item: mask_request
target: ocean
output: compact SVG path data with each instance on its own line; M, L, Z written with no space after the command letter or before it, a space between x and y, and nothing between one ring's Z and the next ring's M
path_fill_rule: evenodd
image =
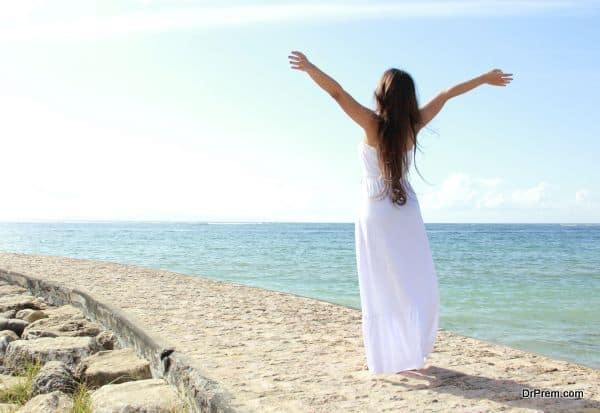
M426 224L439 281L441 298L440 327L464 335L495 342L524 350L600 368L600 225L566 224ZM148 223L113 222L106 223L0 223L0 251L63 256L119 262L246 284L320 299L360 309L360 300L355 263L353 224L294 223Z

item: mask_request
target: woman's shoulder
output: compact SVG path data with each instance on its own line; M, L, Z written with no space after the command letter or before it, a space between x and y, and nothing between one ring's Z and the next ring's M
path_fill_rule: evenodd
M378 151L379 151L379 145L378 140L375 138L377 137L369 136L369 134L364 134L362 139L362 143Z

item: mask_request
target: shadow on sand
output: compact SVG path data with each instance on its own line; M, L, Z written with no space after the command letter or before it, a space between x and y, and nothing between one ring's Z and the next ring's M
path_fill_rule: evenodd
M417 372L409 371L398 372L397 376L419 380L426 382L422 384L412 384L404 381L400 382L383 378L379 380L411 390L424 390L428 389L436 392L451 394L462 398L475 399L486 399L512 407L536 409L546 412L589 412L600 411L600 402L596 400L586 399L585 390L582 398L536 397L522 397L523 389L539 389L543 391L561 391L566 389L558 388L538 388L534 385L507 379L496 379L483 376L467 374L454 370L434 366L430 366Z

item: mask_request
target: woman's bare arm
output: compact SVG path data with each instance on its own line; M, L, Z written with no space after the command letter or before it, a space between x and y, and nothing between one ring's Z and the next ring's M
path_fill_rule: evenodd
M289 57L292 70L293 69L305 71L311 78L337 102L347 115L351 118L366 131L371 131L376 124L376 117L374 112L359 103L348 93L344 90L340 84L309 61L303 53L294 50Z
M512 79L512 73L504 73L499 69L494 69L486 73L443 90L436 95L430 102L420 109L422 121L419 128L421 128L433 119L440 111L444 105L449 99L465 93L481 85L486 84L497 86L506 86Z

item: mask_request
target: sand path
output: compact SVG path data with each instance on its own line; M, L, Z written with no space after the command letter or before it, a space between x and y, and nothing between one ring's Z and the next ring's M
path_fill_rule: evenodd
M430 356L423 376L410 373L371 375L366 368L361 331L361 313L356 310L308 298L204 278L114 263L58 257L46 257L0 252L0 269L38 277L84 290L101 300L120 308L148 330L174 344L176 349L192 357L208 377L217 381L234 396L231 404L241 412L447 412L540 412L600 412L600 370L542 356L440 330L434 351ZM556 398L522 398L522 388L552 390L583 390L583 399Z

